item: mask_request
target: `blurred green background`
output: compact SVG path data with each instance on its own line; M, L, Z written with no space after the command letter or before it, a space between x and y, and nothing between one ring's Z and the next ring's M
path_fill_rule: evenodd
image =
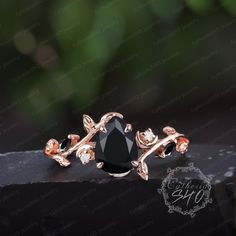
M136 129L152 127L158 131L164 125L174 125L176 129L187 133L195 142L210 143L235 143L235 106L236 30L236 1L232 0L151 0L147 1L137 0L122 1L118 0L105 1L79 0L55 1L33 0L0 1L0 66L1 88L0 111L0 152L41 148L50 137L61 138L70 132L83 133L81 115L87 113L97 120L107 111L116 111L124 113L126 120L134 124Z

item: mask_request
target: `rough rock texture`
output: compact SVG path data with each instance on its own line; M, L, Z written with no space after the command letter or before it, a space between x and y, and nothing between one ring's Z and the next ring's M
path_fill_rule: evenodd
M235 184L236 150L234 146L207 145L191 145L189 155L184 158L175 153L163 160L149 157L147 161L149 169L149 181L145 182L134 171L129 175L119 179L113 178L95 167L95 161L84 166L72 156L72 165L67 168L62 168L54 161L44 157L41 151L34 151L0 154L0 235L135 235L235 235L235 203L236 189ZM173 168L177 166L187 166L189 162L193 162L195 167L200 168L203 173L212 178L212 187L211 196L214 202L198 212L194 218L176 213L170 214L162 196L157 191L166 175L168 167Z

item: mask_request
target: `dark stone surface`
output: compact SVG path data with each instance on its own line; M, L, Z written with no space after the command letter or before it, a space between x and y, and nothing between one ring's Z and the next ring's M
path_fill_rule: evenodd
M235 183L236 151L234 146L208 145L191 145L188 157L180 157L175 153L163 160L150 157L147 161L149 168L149 181L145 182L134 172L127 176L119 179L110 177L104 172L95 167L95 161L84 166L72 156L72 165L67 168L62 168L54 161L44 157L41 151L35 151L0 154L0 235L135 235L235 235ZM199 167L205 175L212 177L212 187L211 196L214 202L198 212L194 219L177 213L169 214L168 209L164 202L162 195L158 194L157 189L161 187L161 182L166 176L168 167L173 168L177 166L187 166L189 162L193 162L195 167Z

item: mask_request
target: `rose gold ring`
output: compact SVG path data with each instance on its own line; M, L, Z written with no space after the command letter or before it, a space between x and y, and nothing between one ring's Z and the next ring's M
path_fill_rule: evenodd
M87 135L81 140L80 136L75 134L69 134L63 141L59 142L55 139L50 139L46 144L44 151L46 156L55 160L62 166L66 167L70 165L68 158L71 154L75 152L76 156L84 165L88 163L92 160L95 160L97 168L102 169L110 175L116 177L122 177L130 173L134 168L143 180L148 180L148 168L144 160L149 156L154 153L156 157L163 158L170 155L174 148L181 154L187 153L189 141L184 135L179 133L172 127L166 127L162 130L166 136L161 140L150 128L142 132L137 131L135 136L132 130L132 125L124 122L122 114L114 112L109 112L102 117L98 123L95 123L91 117L87 115L83 115L83 125Z

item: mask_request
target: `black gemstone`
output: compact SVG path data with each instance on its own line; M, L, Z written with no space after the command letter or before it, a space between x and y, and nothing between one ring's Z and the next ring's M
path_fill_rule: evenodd
M169 143L168 143L165 148L165 151L164 152L166 156L170 155L174 147L175 147L175 143L173 142Z
M131 161L137 160L138 152L137 146L135 140L134 134L131 132L125 133L124 130L126 125L122 119L114 117L106 124L107 133L100 132L95 136L96 142L95 154L97 162L104 162L102 169L107 172L115 174L116 173L123 173L128 171L132 169Z
M69 148L71 143L71 139L66 138L64 139L60 142L60 143L59 147L61 151Z

